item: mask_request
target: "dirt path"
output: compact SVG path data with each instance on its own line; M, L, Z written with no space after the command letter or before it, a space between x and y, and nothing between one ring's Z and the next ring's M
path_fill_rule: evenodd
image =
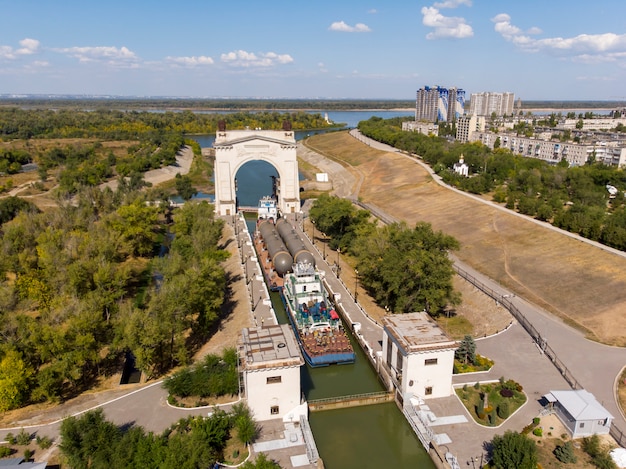
M176 154L176 163L162 168L148 171L144 174L144 181L156 185L172 179L179 173L182 175L188 174L190 170L193 159L193 151L190 147L186 146ZM118 183L117 178L101 185L101 187L109 187L113 190L117 190Z

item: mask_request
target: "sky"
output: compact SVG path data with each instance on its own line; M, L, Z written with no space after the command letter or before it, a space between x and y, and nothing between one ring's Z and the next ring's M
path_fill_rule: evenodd
M0 94L51 94L217 98L390 99L413 100L418 89L424 86L462 87L468 94L487 91L512 92L523 100L626 100L626 2L622 0L451 0L429 1L389 0L319 0L313 1L259 0L0 0Z

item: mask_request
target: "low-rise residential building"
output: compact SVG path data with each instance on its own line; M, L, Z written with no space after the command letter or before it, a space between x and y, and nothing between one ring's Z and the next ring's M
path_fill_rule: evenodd
M557 125L557 129L571 130L575 129L585 131L595 130L602 131L614 130L619 124L626 127L626 118L591 118L589 119L566 119L558 124ZM582 128L577 127L581 121L582 123Z
M415 313L391 315L383 317L383 337L382 364L391 375L396 391L403 396L415 395L421 398L437 398L452 395L452 379L454 359L454 353L457 347L456 341L450 339L430 316L424 312Z
M420 133L425 135L432 136L438 136L438 132L439 128L437 124L433 122L423 121L406 121L402 123L402 131L411 131Z
M596 142L592 144L580 144L572 142L564 142L552 140L550 133L545 133L537 137L526 137L511 133L475 132L472 136L472 140L480 142L492 149L496 148L496 141L499 141L499 146L521 156L537 158L555 164L564 159L572 166L583 166L589 159L609 165L621 168L626 166L626 146L617 142Z

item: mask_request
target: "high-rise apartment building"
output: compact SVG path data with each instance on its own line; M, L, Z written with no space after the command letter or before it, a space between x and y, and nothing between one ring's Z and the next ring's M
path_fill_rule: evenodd
M451 122L463 114L463 110L465 101L465 90L454 88L449 89L437 86L433 87L426 86L417 91L415 121L443 122L447 121Z
M483 92L479 93L472 93L470 99L470 105L469 114L472 114L482 116L490 116L495 113L495 115L499 117L512 114L514 110L515 98L514 93L508 92L501 93L499 92Z

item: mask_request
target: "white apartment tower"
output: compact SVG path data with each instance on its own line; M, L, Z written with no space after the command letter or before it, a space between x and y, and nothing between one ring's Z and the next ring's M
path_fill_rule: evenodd
M470 99L470 107L469 114L474 114L480 116L491 116L494 112L497 117L513 114L515 102L515 97L514 93L508 92L483 92L479 93L472 93Z
M457 88L451 88L449 89L438 86L431 87L425 86L417 91L415 121L442 122L450 122L455 120L464 113L465 91Z

